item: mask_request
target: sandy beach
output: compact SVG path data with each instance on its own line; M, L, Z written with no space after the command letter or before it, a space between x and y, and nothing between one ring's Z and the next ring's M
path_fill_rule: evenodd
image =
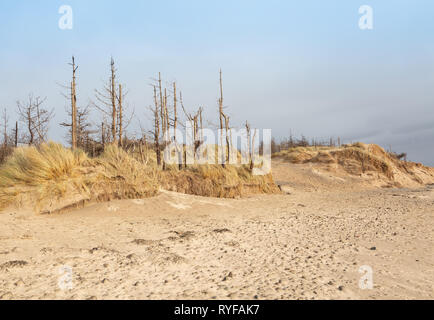
M200 197L165 191L152 198L93 204L77 210L51 215L40 215L21 210L8 210L0 215L0 299L434 299L434 187L429 185L411 189L373 188L359 179L327 174L307 165L297 165L273 161L273 176L284 192L276 195L259 195L236 199L221 199ZM361 266L369 266L373 272L373 288L362 290L359 285Z

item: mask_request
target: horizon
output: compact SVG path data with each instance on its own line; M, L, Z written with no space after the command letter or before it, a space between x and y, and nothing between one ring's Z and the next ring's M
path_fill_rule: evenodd
M140 130L138 119L145 128L151 129L150 116L147 107L152 104L152 90L149 84L161 71L164 82L177 82L189 111L204 105L206 120L216 119L219 92L218 71L223 70L225 103L233 124L239 127L247 118L254 128L273 129L273 137L280 139L293 135L326 140L340 137L343 143L355 142L374 143L399 153L406 152L409 160L434 166L434 113L430 112L434 101L430 88L434 86L434 24L430 14L434 4L428 1L367 2L373 9L373 30L361 30L358 25L360 17L359 9L363 2L309 1L302 3L279 1L263 3L256 1L205 3L198 1L147 3L119 3L112 1L56 1L40 3L25 1L0 3L0 38L3 48L0 52L0 109L7 108L12 123L16 120L16 100L25 100L29 93L47 98L46 106L54 109L56 114L50 125L49 139L64 143L67 130L58 125L68 119L64 108L69 104L61 94L62 89L59 85L70 81L70 58L74 55L78 65L78 104L83 106L95 99L94 90L101 88L108 77L110 57L114 57L118 71L118 77L129 93L125 103L135 110L136 118L129 129L131 135ZM73 30L59 29L59 8L65 4L73 9ZM92 118L99 117L95 109Z

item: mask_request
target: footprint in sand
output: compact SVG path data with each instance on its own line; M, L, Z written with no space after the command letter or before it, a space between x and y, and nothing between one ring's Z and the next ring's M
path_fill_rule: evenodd
M16 268L23 267L29 264L28 263L27 261L26 261L19 260L15 261L9 261L0 265L0 270L2 270L12 268Z

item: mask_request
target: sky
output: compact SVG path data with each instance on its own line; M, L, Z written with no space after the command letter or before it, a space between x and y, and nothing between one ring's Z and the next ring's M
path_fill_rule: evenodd
M119 78L128 92L126 103L135 115L129 129L131 134L139 132L140 126L152 129L148 107L152 102L151 80L160 72L166 85L175 81L182 92L186 108L192 111L203 105L207 119L216 119L219 90L219 69L223 69L225 104L233 125L240 126L247 118L255 128L272 129L275 138L288 137L290 133L325 140L340 137L342 141L375 143L399 153L408 152L408 159L434 166L434 2L429 0L312 0L298 1L280 0L159 1L63 0L1 0L0 8L0 108L7 108L13 122L16 117L16 100L25 100L29 93L47 98L46 106L54 109L56 114L50 128L50 139L63 142L67 131L58 124L68 120L65 109L68 103L62 95L62 84L67 84L71 78L70 59L73 54L78 65L78 104L86 105L95 98L94 89L101 89L108 78L110 57L115 59ZM367 4L373 9L373 29L364 30L359 29L359 7ZM73 11L73 30L59 29L59 7L69 5ZM96 121L98 115L95 111L91 118Z

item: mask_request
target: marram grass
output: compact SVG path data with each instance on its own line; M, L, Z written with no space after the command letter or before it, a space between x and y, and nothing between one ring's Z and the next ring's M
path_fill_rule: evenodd
M51 142L37 147L18 147L0 168L0 209L13 205L31 206L38 212L53 212L88 201L106 201L114 199L134 199L155 196L161 188L181 192L203 196L222 197L237 197L245 193L271 193L279 192L270 175L263 177L252 176L246 166L228 166L224 168L218 165L203 165L192 166L180 171L176 166L172 166L165 171L158 168L153 160L155 156L153 150L148 150L146 155L126 151L114 145L108 145L101 156L97 158L90 158L82 150L72 151L59 144Z

